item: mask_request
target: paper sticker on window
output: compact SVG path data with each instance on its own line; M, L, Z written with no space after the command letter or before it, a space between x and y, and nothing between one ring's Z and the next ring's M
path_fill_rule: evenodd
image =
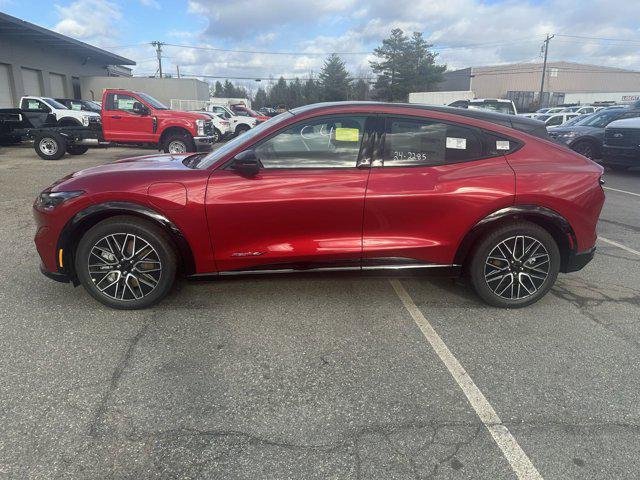
M336 128L335 133L335 141L354 142L359 142L359 129L355 128Z
M509 150L510 148L510 142L508 141L496 141L496 149L499 150Z
M466 139L464 138L446 137L446 148L453 149L466 149Z

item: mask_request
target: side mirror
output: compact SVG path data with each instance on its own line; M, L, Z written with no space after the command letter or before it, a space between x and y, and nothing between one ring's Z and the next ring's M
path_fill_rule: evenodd
M260 160L256 156L254 150L246 150L236 155L231 166L235 170L244 176L249 177L257 176L262 166Z
M134 102L133 105L132 110L134 114L143 115L147 115L149 112L146 106L139 102Z

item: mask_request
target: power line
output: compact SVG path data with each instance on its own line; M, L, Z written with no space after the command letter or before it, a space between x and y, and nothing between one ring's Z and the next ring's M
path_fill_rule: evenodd
M640 43L640 39L629 39L611 38L597 37L577 35L560 34L556 34L556 36L561 37L580 39L596 40L603 41L621 42L628 43Z

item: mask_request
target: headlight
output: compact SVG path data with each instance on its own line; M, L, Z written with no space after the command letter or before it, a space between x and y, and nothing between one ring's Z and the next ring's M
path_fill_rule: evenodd
M57 192L43 191L37 198L35 203L36 207L46 210L51 210L66 201L77 197L83 194L85 191L65 191Z
M87 115L83 115L82 118L82 125L84 126L88 126L89 124L89 116Z
M197 119L195 123L198 137L199 136L204 136L205 134L205 128L204 130L205 121L201 119Z
M577 136L577 132L560 132L556 133L556 136L566 138L572 138L576 136Z

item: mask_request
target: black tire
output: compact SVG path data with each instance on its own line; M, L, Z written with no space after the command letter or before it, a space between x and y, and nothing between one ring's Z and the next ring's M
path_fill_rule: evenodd
M535 224L523 221L497 228L484 236L474 248L469 267L470 279L478 295L487 303L493 306L504 308L518 308L530 305L538 301L546 294L556 281L560 266L560 253L554 238L543 228ZM499 248L509 257L510 251L508 245L510 245L515 253L508 261L502 260ZM532 259L527 257L535 248L536 250ZM518 242L517 246L511 244L512 237ZM506 291L500 292L506 286ZM506 245L501 243L507 241Z
M570 147L576 152L592 160L599 158L599 149L595 143L591 141L587 140L580 140Z
M251 128L247 125L243 124L237 126L235 132L236 136L240 135L243 133L247 132Z
M53 132L37 135L34 139L34 148L37 154L44 160L57 160L63 157L66 151L67 145L66 139L58 133Z
M219 142L222 138L222 134L221 133L218 129L214 127L213 134L213 142L214 144Z
M165 139L163 143L163 151L166 153L174 153L178 154L195 152L196 150L195 144L192 137L185 133L175 133L173 134L169 134ZM179 150L184 150L182 151L177 151L176 148L177 146ZM182 147L178 147L179 144Z
M66 150L68 154L73 155L81 155L87 152L89 148L88 146L84 145L69 145Z
M97 224L84 234L79 243L75 256L75 269L79 280L90 295L103 304L116 309L141 309L149 307L159 302L168 294L175 280L177 265L176 253L171 239L161 228L145 220L129 216L117 216L105 220ZM142 259L137 261L136 254ZM102 256L95 256L96 251Z

